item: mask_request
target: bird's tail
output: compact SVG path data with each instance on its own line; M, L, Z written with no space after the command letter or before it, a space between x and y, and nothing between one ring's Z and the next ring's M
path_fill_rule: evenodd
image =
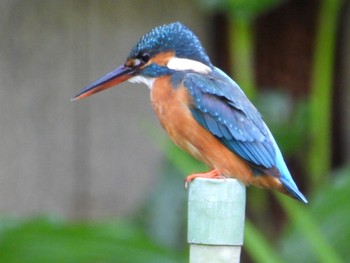
M304 203L308 203L307 199L306 198L300 191L294 181L286 165L282 155L279 149L280 148L276 148L276 165L279 170L281 175L279 179L283 185L293 197Z
M300 191L294 181L288 169L284 160L281 152L277 144L270 131L269 130L270 136L270 138L275 147L274 147L276 151L276 166L280 172L280 177L279 179L290 195L300 201L304 203L308 203L308 202L306 198Z
M291 195L291 196L304 203L308 203L308 201L306 198L300 191L296 185L293 181L289 181L288 179L283 176L281 176L280 180L283 185Z

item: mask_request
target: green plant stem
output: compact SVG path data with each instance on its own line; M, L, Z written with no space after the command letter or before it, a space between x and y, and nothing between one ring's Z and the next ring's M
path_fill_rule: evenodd
M280 263L285 262L281 259L280 259L273 246L271 246L269 241L265 239L262 233L257 229L255 227L248 219L246 219L245 226L245 237L244 248L249 254L255 262L265 263Z
M315 44L315 49L313 65L311 90L310 99L310 128L311 142L309 154L309 162L310 182L311 190L315 189L320 185L325 183L330 170L331 162L331 115L332 87L335 51L335 43L336 37L338 16L342 1L340 0L323 0L321 2L316 39Z
M229 22L230 46L230 52L231 56L230 60L233 67L233 77L244 91L249 98L254 100L256 93L254 79L253 46L253 32L251 20L247 18L243 17L236 17L231 15Z
M276 195L283 208L287 214L291 221L300 231L308 240L315 253L314 253L318 258L318 262L323 263L339 263L343 262L343 261L327 240L320 230L317 226L318 225L315 221L311 214L298 203L294 200L290 199L289 197L285 197L281 195Z

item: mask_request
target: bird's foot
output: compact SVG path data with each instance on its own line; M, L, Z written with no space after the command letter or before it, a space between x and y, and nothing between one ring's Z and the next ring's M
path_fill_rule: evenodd
M226 177L221 174L215 169L212 170L206 173L198 173L192 174L186 177L184 186L187 188L189 183L196 178L200 178L217 179L225 179Z

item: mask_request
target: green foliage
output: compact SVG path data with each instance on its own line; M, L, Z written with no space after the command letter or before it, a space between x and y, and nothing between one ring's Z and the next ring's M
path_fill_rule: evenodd
M122 221L98 223L69 223L58 220L53 220L49 218L40 218L29 220L21 220L5 218L0 220L0 262L13 263L60 263L64 262L75 263L115 262L122 263L152 262L167 263L183 262L183 255L176 254L164 246L155 244L152 240L145 235L143 230L130 222Z
M322 187L310 200L310 205L305 205L301 204L287 197L278 194L277 196L288 216L289 221L283 234L272 242L267 239L249 220L246 221L245 238L244 248L255 262L321 262L325 263L350 262L350 252L348 248L350 241L350 230L348 226L350 221L350 209L348 209L348 194L350 187L350 166L333 174L331 183Z
M200 0L201 5L205 8L209 10L217 10L230 13L235 16L244 18L244 19L248 18L249 19L254 18L258 15L278 5L284 1L280 0Z
M249 254L255 262L266 263L280 263L284 262L278 255L273 246L270 242L268 242L260 230L258 230L250 220L246 218L245 225L245 237L244 248Z
M309 161L310 183L311 188L316 188L324 183L327 183L328 176L331 168L331 128L332 122L331 118L332 112L332 100L333 78L335 57L336 37L337 30L340 12L342 4L342 0L322 0L320 8L315 46L313 66L312 77L310 100L310 120L309 132L311 141L309 155Z
M304 100L294 101L289 93L284 91L274 91L270 90L268 91L260 92L257 97L255 105L267 123L271 131L278 142L278 144L285 156L290 156L299 152L302 147L306 144L305 134L307 134L309 106Z
M349 227L350 217L350 211L348 203L350 184L350 167L341 170L333 174L331 183L324 185L318 189L313 198L310 198L310 204L306 206L300 206L281 199L288 214L290 219L290 223L287 227L280 244L281 250L281 254L290 262L325 262L329 263L340 262L350 262L350 256L349 246L350 240L350 231Z
M253 27L251 21L248 19L239 19L235 16L231 16L229 20L229 30L230 52L230 59L232 66L232 75L236 76L236 81L243 87L246 94L250 99L254 100L257 92L256 91L254 74L253 51L254 36L253 35Z

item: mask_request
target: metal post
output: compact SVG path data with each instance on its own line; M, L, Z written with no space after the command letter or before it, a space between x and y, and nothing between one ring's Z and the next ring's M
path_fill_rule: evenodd
M188 242L190 245L190 263L235 263L240 262L240 254L243 243L245 211L245 185L234 179L224 179L222 180L197 178L191 182L189 188L188 211Z

